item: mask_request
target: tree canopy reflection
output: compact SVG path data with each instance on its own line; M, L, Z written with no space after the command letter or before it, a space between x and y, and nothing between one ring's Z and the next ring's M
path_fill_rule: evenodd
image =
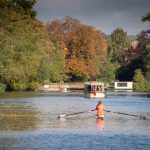
M39 112L31 106L26 104L27 103L0 103L0 131L21 131L32 130L36 128L38 123L38 120Z

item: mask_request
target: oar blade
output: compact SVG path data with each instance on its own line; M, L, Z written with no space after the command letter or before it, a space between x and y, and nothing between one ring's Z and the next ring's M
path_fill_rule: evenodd
M63 114L60 114L58 117L58 119L63 118L67 115Z
M95 111L97 109L93 109L89 111L85 110L87 111L82 111L69 114L61 114L57 117L60 118L58 119L63 118L67 116L70 116L79 114L83 113L87 113L91 111Z

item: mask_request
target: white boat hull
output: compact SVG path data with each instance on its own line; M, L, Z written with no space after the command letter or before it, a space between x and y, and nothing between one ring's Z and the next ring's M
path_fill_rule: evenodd
M106 96L105 92L93 93L88 93L90 92L86 93L85 94L84 93L85 97L90 98L105 98Z

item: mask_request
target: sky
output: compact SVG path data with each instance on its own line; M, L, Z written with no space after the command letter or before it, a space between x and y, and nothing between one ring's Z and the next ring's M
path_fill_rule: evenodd
M106 34L110 35L116 28L122 28L129 35L134 35L138 34L142 31L140 30L148 29L148 23L144 22L144 24L141 20L141 17L147 13L150 9L150 0L37 0L37 2L34 8L37 12L37 18L43 22L45 23L49 21L51 21L55 19L62 19L66 16L69 16L78 19L83 24L89 25L94 27L99 30L100 30Z

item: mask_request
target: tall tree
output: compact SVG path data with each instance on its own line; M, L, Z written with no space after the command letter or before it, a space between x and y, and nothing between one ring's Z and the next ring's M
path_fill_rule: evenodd
M136 69L135 72L135 74L133 78L134 84L134 89L137 91L145 91L146 86L145 85L146 82L145 81L144 75L143 74L141 70L142 69Z
M22 90L29 89L31 84L35 82L43 82L45 79L49 81L53 81L53 82L62 80L63 72L63 68L64 62L62 61L63 51L59 51L54 45L48 37L47 31L45 27L41 22L37 20L32 18L30 14L24 13L23 7L23 13L19 12L14 9L7 7L0 9L0 82L1 82L7 85L7 89L14 90ZM44 76L43 78L43 74L47 74ZM20 2L22 1L17 1Z
M84 25L80 23L80 21L74 18L66 16L63 20L56 20L48 24L48 31L51 39L57 43L63 43L64 48L65 60L65 69L67 74L71 79L72 80L77 80L82 79L80 80L86 79L95 78L100 72L102 68L102 65L106 59L106 42L101 33L101 32L90 26Z
M124 56L124 60L122 64L122 69L121 67L119 75L120 79L132 80L134 75L135 70L137 69L141 69L143 71L143 75L147 77L150 71L150 29L146 30L143 30L138 36L137 34L136 42L135 40L136 46L134 47L130 46L126 52ZM149 18L149 11L146 15L141 18L142 21L150 21Z
M8 8L16 11L17 12L22 13L20 14L25 14L30 15L33 19L36 15L36 12L33 8L34 4L35 6L36 0L0 0L0 8Z
M122 59L123 56L125 51L127 48L127 35L122 28L118 28L112 32L111 37L111 46L110 48L112 56L112 61L115 62L121 63Z

